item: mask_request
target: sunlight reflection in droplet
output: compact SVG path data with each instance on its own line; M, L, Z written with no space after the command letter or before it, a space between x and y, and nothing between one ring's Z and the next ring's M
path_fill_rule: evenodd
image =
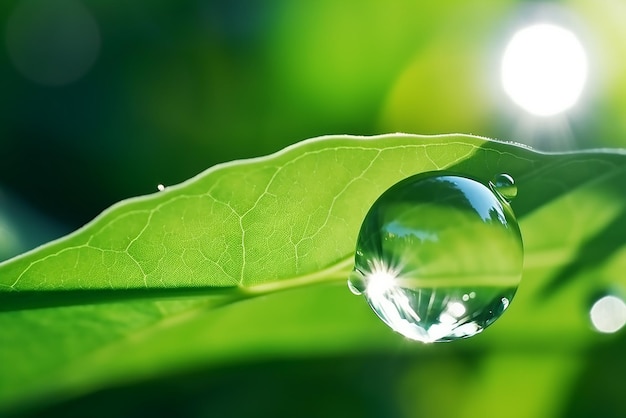
M395 281L397 277L397 273L392 269L386 266L380 260L376 260L371 271L367 276L367 292L371 295L381 296L395 287L396 287Z
M457 318L459 318L463 316L466 312L466 308L465 307L462 303L458 302L454 302L449 304L448 310L451 315Z

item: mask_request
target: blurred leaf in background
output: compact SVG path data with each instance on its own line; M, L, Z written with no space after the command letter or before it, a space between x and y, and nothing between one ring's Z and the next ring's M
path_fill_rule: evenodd
M1 143L6 159L0 168L1 186L72 228L81 225L110 204L122 198L153 191L157 184L177 183L218 162L267 154L304 138L334 133L367 134L402 131L426 134L461 132L513 140L549 150L622 145L626 127L622 121L625 64L621 58L626 42L621 19L624 6L619 1L540 3L480 0L432 5L416 1L306 2L238 0L234 1L152 1L122 5L99 1L59 0L53 5L43 0L8 0L0 6L5 37L0 60ZM512 103L500 87L500 63L506 44L517 29L537 21L551 21L570 27L587 49L590 73L581 100L570 112L551 118L534 118Z
M436 3L402 0L397 1L291 2L284 0L142 1L125 4L94 0L7 0L1 3L0 95L0 256L6 258L76 228L119 199L154 192L158 184L176 184L219 162L267 154L305 138L330 133L370 134L404 131L423 134L461 132L517 141L546 151L626 145L626 5L619 0L571 0L551 3L483 0ZM270 401L280 392L313 415L331 416L333 405L336 416L448 416L458 408L452 400L462 399L463 406L480 412L484 398L497 397L511 416L625 416L621 399L626 363L623 359L624 334L603 337L585 353L524 341L524 334L506 349L485 348L483 356L439 344L420 351L418 356L385 354L352 358L276 359L248 365L228 366L91 395L49 412L81 416L89 408L119 416L149 410L155 415L174 415L176 411L193 416L219 415L294 415ZM549 117L533 116L508 98L501 85L501 60L508 42L518 29L540 22L559 24L576 35L585 49L589 74L579 100L570 110ZM261 405L254 411L237 402L237 393L245 393ZM609 262L600 281L623 273L619 262ZM432 402L412 405L413 393L426 391ZM568 316L567 312L545 312L546 319L558 323ZM617 223L605 232L623 236L623 223ZM557 297L567 306L568 291L558 290ZM524 399L531 386L533 403ZM528 375L535 370L546 370L539 376Z

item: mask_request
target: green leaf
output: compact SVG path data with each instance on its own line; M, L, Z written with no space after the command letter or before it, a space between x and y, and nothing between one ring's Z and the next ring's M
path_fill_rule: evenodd
M360 298L352 296L345 286L361 221L376 197L397 181L420 172L448 169L487 181L503 171L515 177L520 192L513 203L525 242L524 282L507 314L483 335L461 343L470 348L510 347L527 342L580 351L595 341L586 321L587 301L593 291L620 282L626 265L624 238L613 229L624 225L625 211L626 154L621 151L597 151L545 155L520 146L469 136L420 136L396 134L368 138L343 136L310 139L267 157L219 165L186 182L154 194L118 203L75 233L0 264L0 411L69 397L131 380L135 381L184 370L252 359L396 349L402 339L379 321Z

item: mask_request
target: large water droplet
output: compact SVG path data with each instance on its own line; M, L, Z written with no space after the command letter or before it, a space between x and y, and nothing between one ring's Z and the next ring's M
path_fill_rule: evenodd
M362 294L379 317L393 329L411 339L424 342L447 341L469 337L480 332L498 318L508 306L517 289L521 276L523 257L523 247L520 232L511 208L504 198L476 180L447 172L432 172L417 175L399 182L384 193L374 204L364 220L358 238L354 270L349 279L349 285L355 294Z

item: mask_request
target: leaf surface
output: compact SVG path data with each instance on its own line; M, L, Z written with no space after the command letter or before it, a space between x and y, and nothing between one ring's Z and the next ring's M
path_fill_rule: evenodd
M626 217L626 154L621 151L595 151L545 155L520 146L469 136L419 136L398 134L364 138L347 136L325 137L305 141L266 157L218 165L188 181L155 194L119 202L77 232L0 264L0 408L11 408L32 400L46 401L55 396L65 397L130 380L137 380L193 368L251 359L396 348L405 343L378 320L362 300L349 294L344 282L351 269L355 242L363 217L376 198L394 183L413 174L435 170L449 170L487 181L503 171L515 177L520 192L512 204L519 220L526 247L523 283L510 309L485 335L460 343L470 347L508 346L537 340L548 346L568 341L568 349L582 349L595 340L586 322L586 302L591 292L625 280L616 274L626 268L626 251L622 234L616 232Z

